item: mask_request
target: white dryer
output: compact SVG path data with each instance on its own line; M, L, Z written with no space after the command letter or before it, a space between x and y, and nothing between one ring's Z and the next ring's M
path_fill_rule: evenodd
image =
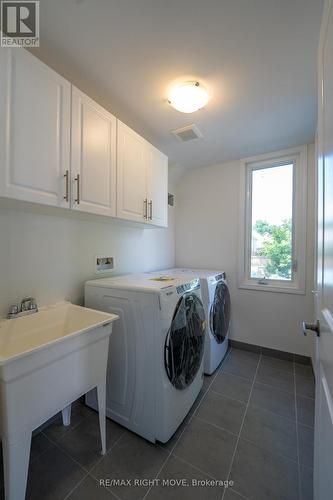
M152 442L158 441L167 442L186 416L198 395L203 384L203 364L205 337L205 317L200 290L200 281L187 276L163 278L146 274L141 274L114 278L102 279L87 282L85 286L85 305L90 308L117 313L121 319L115 324L110 342L107 378L107 415L124 426ZM87 405L97 409L96 395L93 391L86 396Z
M151 274L184 276L200 279L202 299L204 307L207 325L207 332L205 340L204 373L210 375L214 372L224 358L228 348L228 340L230 329L230 295L225 272L213 270L179 268L175 268L151 273Z

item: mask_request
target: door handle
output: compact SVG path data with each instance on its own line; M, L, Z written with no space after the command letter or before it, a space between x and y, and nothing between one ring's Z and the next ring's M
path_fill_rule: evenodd
M147 198L145 198L143 204L143 218L147 220L148 218L148 202Z
M74 201L78 204L80 204L80 176L78 173L77 175L74 179L77 183L77 197Z
M64 199L67 203L69 200L69 170L66 170L65 175L64 173L65 183L65 192Z
M303 333L306 337L308 329L309 330L312 331L316 333L317 337L320 337L320 323L318 319L316 322L317 323L313 323L303 322L302 325Z
M148 205L149 205L149 217L147 217L151 220L152 220L152 216L153 210L152 205L153 207L153 202L151 199Z

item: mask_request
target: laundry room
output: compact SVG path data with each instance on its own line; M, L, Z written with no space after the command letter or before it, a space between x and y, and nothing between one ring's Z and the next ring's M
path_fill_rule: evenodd
M0 500L155 500L331 500L333 496L333 297L332 250L333 162L333 0L208 0L204 3L194 0L111 0L1 1L0 37Z

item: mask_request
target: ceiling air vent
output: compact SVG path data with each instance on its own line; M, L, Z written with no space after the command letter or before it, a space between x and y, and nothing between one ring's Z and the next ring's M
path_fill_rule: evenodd
M184 142L190 141L196 139L204 137L196 125L192 124L172 131L172 133L179 141Z

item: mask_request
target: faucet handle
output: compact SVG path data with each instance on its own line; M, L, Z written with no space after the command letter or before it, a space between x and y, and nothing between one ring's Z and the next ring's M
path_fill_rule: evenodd
M19 309L18 305L14 304L9 306L8 316L11 316L15 315L19 313Z
M35 299L33 298L32 297L29 308L31 310L38 310L37 304Z

